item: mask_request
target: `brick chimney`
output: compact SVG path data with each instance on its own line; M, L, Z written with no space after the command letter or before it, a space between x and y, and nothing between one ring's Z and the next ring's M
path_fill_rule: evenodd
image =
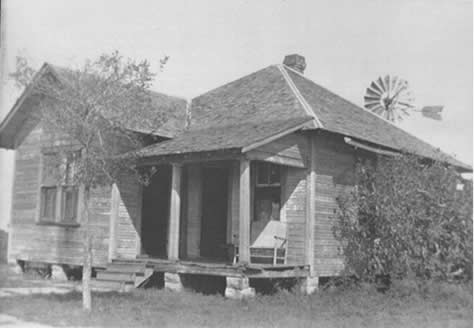
M306 63L304 57L298 54L291 54L293 55L289 55L285 56L283 63L285 65L303 74L306 67Z

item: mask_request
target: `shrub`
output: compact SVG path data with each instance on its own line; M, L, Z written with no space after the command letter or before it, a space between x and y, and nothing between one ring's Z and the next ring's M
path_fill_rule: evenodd
M348 269L363 279L374 280L377 275L389 275L396 278L415 277L423 279L432 279L448 280L457 279L472 280L472 182L463 180L455 169L438 162L427 163L414 156L406 155L395 158L378 158L376 166L372 163L360 163L356 170L356 186L351 193L342 195L338 198L339 208L335 230L335 234L342 244ZM458 190L457 186L461 181L465 184L463 190Z

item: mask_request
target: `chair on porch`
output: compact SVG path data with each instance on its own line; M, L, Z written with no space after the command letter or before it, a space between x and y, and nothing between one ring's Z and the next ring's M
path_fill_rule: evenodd
M267 223L265 227L255 240L250 246L250 259L251 263L273 264L273 265L282 264L286 264L287 246L286 229L287 231L286 223L279 221L272 220ZM233 263L236 264L238 260L238 243L239 245L238 235L234 235L233 238L234 252Z

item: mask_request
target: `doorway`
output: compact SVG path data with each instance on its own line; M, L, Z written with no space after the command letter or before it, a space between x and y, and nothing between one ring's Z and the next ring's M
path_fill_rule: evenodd
M201 257L216 260L227 260L226 242L227 220L228 188L228 180L229 170L225 167L204 167L202 171L202 210L201 233L200 253Z
M157 172L153 176L149 185L144 187L143 191L142 216L142 253L151 257L166 258L167 256L168 223L169 219L171 178L171 167L168 165L158 166Z

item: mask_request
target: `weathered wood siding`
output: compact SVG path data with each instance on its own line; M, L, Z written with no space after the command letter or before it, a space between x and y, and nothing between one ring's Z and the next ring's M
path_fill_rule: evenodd
M315 217L314 234L315 238L314 243L315 275L320 276L332 276L340 274L344 267L341 244L335 239L333 232L333 228L336 218L337 205L336 198L340 193L351 189L354 184L355 152L353 148L344 143L342 136L331 135L327 134L319 134L314 135L316 146L314 157L316 173L315 180Z
M305 264L305 233L306 211L306 183L307 169L287 168L286 170L284 190L284 199L282 199L284 215L287 225L287 237L288 241L287 250L287 264Z
M116 225L114 230L116 235L115 237L115 249L114 251L115 257L120 258L130 259L134 258L141 253L141 222L142 200L142 186L133 175L123 175L117 185L119 193L119 197L118 214L115 223Z
M15 172L13 192L10 244L9 256L12 261L16 259L53 263L82 264L83 253L84 227L65 227L46 225L38 225L36 220L39 209L40 175L41 163L42 129L38 126L29 134L18 148L16 154ZM90 223L93 227L94 234L92 243L93 249L93 266L105 266L107 261L109 230L110 198L111 187L105 187L92 190L90 202L91 211Z

